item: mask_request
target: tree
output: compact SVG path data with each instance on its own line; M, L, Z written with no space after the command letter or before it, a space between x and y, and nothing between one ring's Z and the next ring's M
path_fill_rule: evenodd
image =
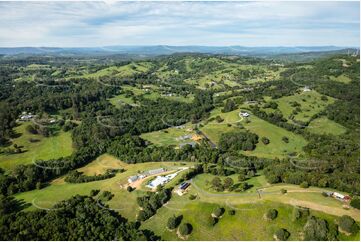
M261 140L263 143L263 144L267 145L271 142L270 141L267 137L262 137Z
M209 226L213 226L218 222L218 218L211 216L210 215L207 219L207 224L208 222Z
M228 214L231 215L235 215L236 211L234 209L230 209L229 211L228 209Z
M353 197L350 203L351 206L357 209L360 209L360 198L358 197Z
M223 110L222 108L222 112L229 112L235 110L237 107L235 103L232 99L227 99L226 103L225 104Z
M282 188L281 190L281 194L286 194L287 192L287 190Z
M176 216L174 215L168 219L167 223L167 227L172 230L173 229L177 228L181 222L182 218L182 214L181 216Z
M274 237L276 240L280 241L284 241L288 239L290 235L290 234L286 229L280 228L282 229L279 229L275 232Z
M266 213L264 217L268 220L275 220L273 219L277 218L278 214L278 211L275 209L269 209Z
M93 197L97 195L100 191L101 190L96 189L98 190L91 190L90 195L91 196Z
M185 236L191 233L192 231L192 225L188 223L184 223L180 225L178 229L180 235Z
M211 182L212 187L217 191L223 191L223 187L221 179L218 177L214 177Z
M243 181L247 180L247 178L245 174L242 173L238 175L238 181L242 182Z
M225 179L223 185L226 190L228 190L232 187L234 183L232 178L228 177L226 178Z
M133 190L134 189L130 186L127 186L127 190L128 192L132 192Z
M285 136L283 136L282 139L283 142L288 143L289 143L289 138Z
M301 188L308 188L309 186L308 182L307 181L303 181L300 185Z
M326 220L311 216L307 221L307 222L304 227L303 232L304 230L304 240L311 241L317 240L315 241L335 240L335 233L334 229L330 227L331 230L329 230L329 226Z
M358 226L354 219L351 217L347 215L344 215L338 219L338 223L340 232L343 232L347 234L353 234L357 232L358 230Z
M216 208L213 210L212 215L214 215L216 218L217 216L217 218L222 216L225 210L225 209L221 207L217 207L219 208Z

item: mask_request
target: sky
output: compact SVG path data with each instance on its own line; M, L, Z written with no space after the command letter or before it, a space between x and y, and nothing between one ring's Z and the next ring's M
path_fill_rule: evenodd
M93 47L123 45L176 45L180 46L191 45L222 46L238 45L243 46L319 46L328 45L358 47L360 40L360 6L358 1L348 2L325 1L283 2L268 1L264 2L183 2L179 1L173 2L123 2L110 1L76 2L46 2L0 2L0 47L21 47L25 46L44 47Z

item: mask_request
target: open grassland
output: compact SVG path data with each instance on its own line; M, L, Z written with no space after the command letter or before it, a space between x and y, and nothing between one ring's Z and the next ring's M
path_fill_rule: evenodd
M190 223L193 228L192 232L187 239L190 240L273 240L273 235L278 228L286 228L291 234L289 240L301 240L301 232L306 220L292 222L292 216L293 206L283 204L275 202L264 201L254 204L241 204L237 205L227 204L219 204L210 202L206 202L198 200L190 201L184 197L180 198L176 197L171 199L167 206L165 206L158 210L157 214L142 225L142 228L152 229L155 233L161 235L163 240L182 240L177 236L176 231L171 231L166 228L168 218L174 215L183 215L182 223ZM207 222L213 210L222 205L226 211L216 225L212 226ZM267 221L263 219L263 215L270 209L277 209L278 213L278 217L272 221ZM311 211L311 214L325 219L332 223L336 217L315 211ZM359 234L352 236L342 236L342 240L352 240L359 237ZM231 209L236 210L236 214L232 216L227 213Z
M251 132L256 133L259 137L259 142L257 145L255 150L251 151L244 151L243 153L247 155L252 155L260 157L271 158L280 157L278 158L284 157L290 153L295 152L302 154L302 147L306 145L307 141L302 136L298 135L272 124L253 115L247 118L243 118L239 117L240 110L236 110L228 113L221 113L219 108L212 112L211 117L220 116L225 120L219 124L215 121L209 122L201 128L201 131L205 133L213 142L218 143L222 133L227 132L248 130ZM261 142L261 137L266 137L271 141L267 146ZM289 138L289 143L286 143L281 139L285 136ZM240 123L245 129L241 129L237 127Z
M148 133L143 133L141 136L142 138L151 142L156 145L164 146L171 145L179 145L179 144L193 141L190 139L180 140L176 140L182 136L187 135L192 135L196 133L193 131L187 130L192 128L192 125L188 124L183 128L178 128L174 127Z
M273 100L278 104L278 108L282 113L284 117L290 120L293 118L296 121L302 121L306 122L314 115L322 111L326 107L334 102L334 99L331 97L327 97L327 101L322 99L322 95L317 92L312 90L313 91L303 92L291 96L287 96L277 99ZM293 103L299 103L301 111L296 114L291 113L296 109L292 107Z
M17 144L21 148L23 152L18 154L0 154L0 167L7 169L14 169L17 165L24 164L29 164L34 161L42 159L45 160L52 159L69 156L73 150L72 146L71 133L67 132L60 131L54 136L49 137L45 137L41 135L35 135L30 133L25 130L26 126L30 124L30 122L23 122L13 130L20 136L11 140L13 144ZM36 142L30 142L30 139L34 139L39 140Z
M333 81L335 81L347 84L351 82L351 79L344 74L342 74L336 77L334 76L330 76L330 79Z
M119 95L117 95L109 99L109 102L114 105L114 106L119 107L125 104L136 104L132 98L133 97L141 96L147 99L152 100L156 100L160 98L162 98L167 99L173 101L190 103L193 101L194 97L193 95L189 95L186 97L177 95L173 93L172 92L172 96L164 95L161 94L158 86L150 85L147 86L142 88L126 85L121 87L125 91L129 91L133 94L129 95L123 93Z
M126 65L120 66L113 66L102 69L93 73L89 73L78 76L72 76L70 77L83 78L97 78L105 76L110 76L122 78L123 77L128 77L133 75L147 72L151 68L153 64L149 62L141 62L137 63L133 62L131 63Z
M342 134L346 132L346 128L339 124L331 120L330 120L326 117L321 117L314 120L312 120L306 129L307 130L312 133L319 134L327 134L338 135Z

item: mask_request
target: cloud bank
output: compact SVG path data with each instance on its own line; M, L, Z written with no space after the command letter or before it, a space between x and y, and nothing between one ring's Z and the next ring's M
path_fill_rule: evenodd
M359 2L123 2L108 1L104 2L0 2L0 46L5 47L33 46L82 47L121 45L199 45L222 46L236 45L251 46L301 46L320 45L359 46L359 29L360 9Z

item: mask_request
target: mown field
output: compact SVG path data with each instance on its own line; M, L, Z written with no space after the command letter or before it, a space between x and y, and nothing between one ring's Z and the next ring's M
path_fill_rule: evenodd
M301 233L306 220L292 222L292 213L294 206L279 203L265 200L264 201L248 204L221 204L210 202L202 201L198 199L190 201L188 195L181 198L172 198L170 202L165 206L159 209L156 215L151 218L142 225L142 228L152 229L157 234L161 235L163 240L181 240L177 235L175 230L171 231L166 228L167 219L174 215L178 216L183 215L182 223L190 223L193 228L192 232L187 239L190 240L273 240L273 235L276 230L280 228L286 228L291 234L289 240L302 240ZM213 226L209 224L208 220L214 209L221 206L225 208L225 212L217 224ZM272 221L267 221L263 219L264 214L270 209L277 209L278 213L278 217ZM310 214L326 219L330 223L334 223L335 216L312 210ZM340 236L344 240L358 240L359 234L352 236ZM237 213L229 216L228 211L233 208Z
M25 122L22 123L14 129L18 136L17 138L12 139L12 143L17 145L21 148L23 152L18 154L0 154L0 167L7 169L14 169L17 165L24 164L29 164L37 160L43 159L45 160L52 159L69 156L73 152L71 136L71 132L66 132L60 131L54 136L49 137L45 137L41 135L36 134L36 135L30 133L25 130L26 126L32 122ZM30 142L30 139L34 139L39 140L36 142Z
M252 151L242 152L247 155L254 155L260 157L272 158L277 157L284 157L293 152L297 152L299 154L303 154L302 147L306 145L307 141L301 136L274 125L251 114L249 118L243 118L239 117L240 109L226 113L221 113L219 109L211 113L211 117L220 116L224 121L220 123L213 121L206 124L200 129L214 142L217 144L223 132L242 131L237 124L241 124L245 129L257 134L260 140L256 147L256 149ZM271 141L267 146L261 142L261 137L266 137ZM281 138L285 136L289 138L289 143L283 142Z
M346 128L339 124L331 120L330 120L326 117L321 117L314 120L312 120L306 129L307 130L312 133L319 134L325 134L340 135L346 132Z
M282 97L278 99L272 100L278 104L278 108L282 113L284 117L290 120L292 119L296 121L302 121L306 122L314 115L321 111L330 104L334 103L334 99L330 97L326 97L322 98L322 95L315 91L312 90L307 92L301 92L295 95ZM296 109L292 105L297 102L300 106L301 111L296 114L291 113Z

